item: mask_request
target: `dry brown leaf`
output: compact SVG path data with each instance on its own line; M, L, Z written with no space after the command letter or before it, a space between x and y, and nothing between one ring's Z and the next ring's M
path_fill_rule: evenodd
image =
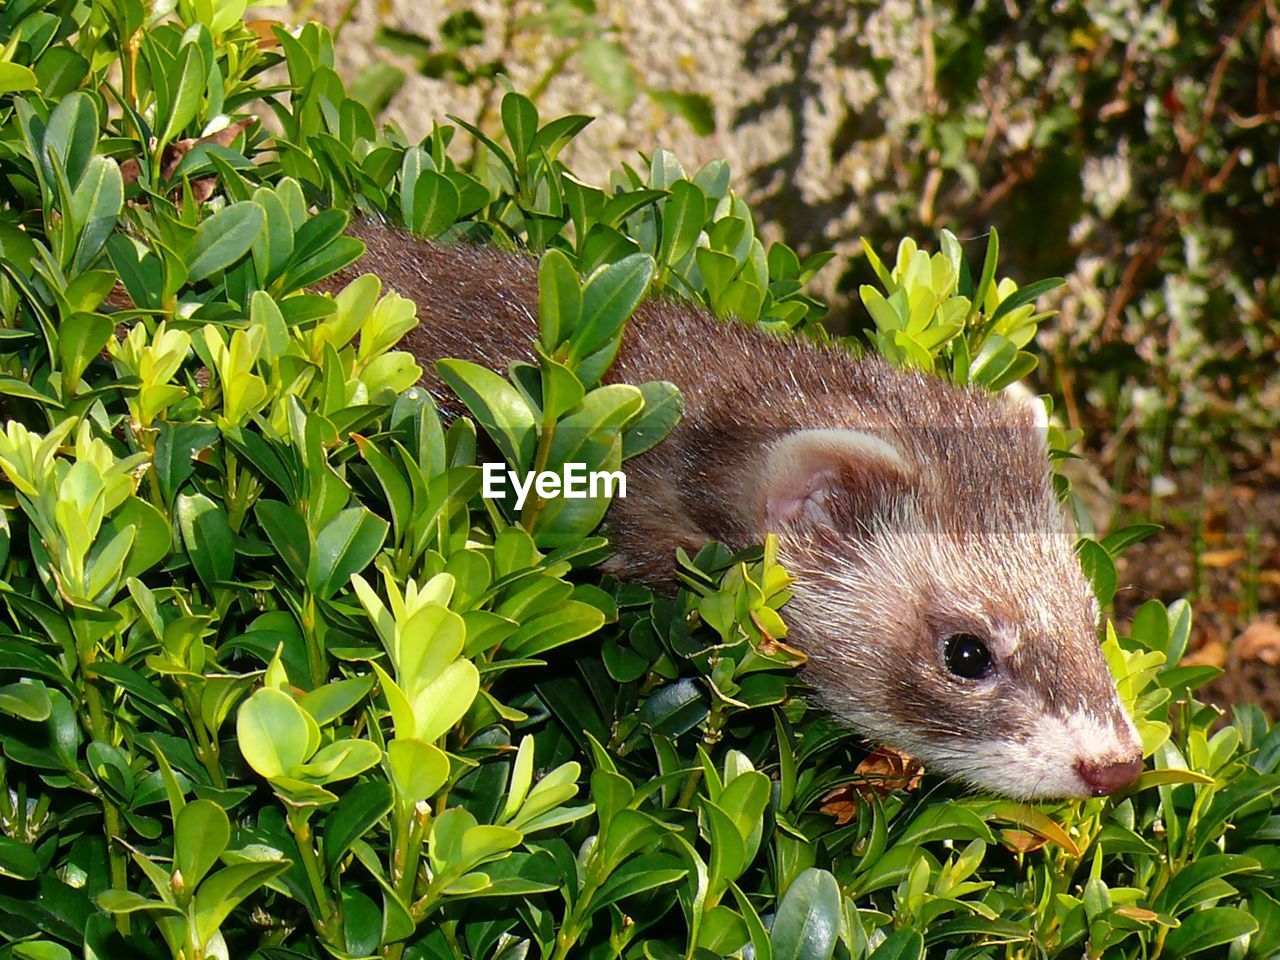
M165 147L161 163L161 174L166 179L171 177L183 158L196 146L203 143L211 143L223 146L229 146L239 134L258 119L251 116L235 122L212 134L199 138L189 138L172 142ZM137 158L131 158L120 164L120 171L125 184L136 182L140 174L140 164ZM201 197L199 188L197 192L197 199L204 200L213 191L210 183L206 196Z
M1036 851L1045 846L1048 840L1044 837L1022 830L1010 828L1000 830L999 834L1005 846L1011 851L1020 855Z
M895 789L913 790L917 788L924 771L923 762L886 746L881 746L868 755L855 770L860 779L852 784L864 792L873 791L885 795Z
M855 816L858 806L857 797L875 794L886 796L895 789L916 790L925 771L922 762L887 746L881 746L866 757L855 770L858 779L831 791L822 798L821 812L835 817L837 825L844 825Z
M1222 667L1226 664L1227 650L1225 644L1217 640L1213 640L1201 645L1192 652L1183 657L1181 664L1186 665L1206 665L1218 667Z
M1232 647L1231 655L1233 660L1257 660L1272 666L1280 665L1280 625L1269 621L1258 621L1249 625L1236 639Z
M166 147L162 161L162 176L166 179L171 177L183 158L198 145L206 143L216 144L224 147L229 146L242 131L255 122L257 118L250 116L242 119L212 134L199 138L189 138L173 142Z
M217 176L208 176L191 181L190 184L192 195L196 203L204 203L213 195L217 182Z
M824 796L820 811L835 818L836 826L842 826L851 821L856 814L858 805L854 797L854 789L852 785L844 785L833 790Z
M277 26L283 26L282 21L269 19L258 19L245 22L244 26L259 37L258 46L265 49L280 46L280 41L272 29Z
M1236 565L1245 558L1245 551L1237 548L1207 551L1201 554L1200 559L1203 566L1211 568L1221 568Z

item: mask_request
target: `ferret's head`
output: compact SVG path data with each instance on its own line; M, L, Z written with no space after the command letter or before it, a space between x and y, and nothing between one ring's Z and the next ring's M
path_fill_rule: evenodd
M779 533L784 562L796 578L788 621L809 658L817 689L829 708L865 733L923 760L927 766L1000 794L1028 798L1100 796L1130 784L1141 770L1142 752L1134 726L1120 702L1097 641L1098 604L1078 562L1052 489L1042 429L1025 407L1009 401L953 390L959 407L934 421L873 431L805 429L783 435L769 449L755 504L763 529Z

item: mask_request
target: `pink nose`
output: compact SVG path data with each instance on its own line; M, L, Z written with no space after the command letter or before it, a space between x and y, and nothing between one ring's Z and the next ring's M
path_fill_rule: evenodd
M1140 755L1125 760L1097 763L1084 760L1077 761L1075 769L1094 796L1103 796L1130 785L1142 771L1143 763Z

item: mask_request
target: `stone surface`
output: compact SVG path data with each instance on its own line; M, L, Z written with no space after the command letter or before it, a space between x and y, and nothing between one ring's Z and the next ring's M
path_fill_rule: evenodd
M587 78L577 57L550 79L536 101L544 117L579 111L598 117L565 156L575 171L598 183L620 163L661 146L671 149L690 170L723 155L733 167L735 188L756 205L765 235L811 249L829 243L852 251L860 221L860 202L890 161L894 113L879 106L881 134L835 148L849 138L848 119L878 96L878 85L866 67L852 65L871 58L891 65L884 85L894 101L917 102L925 73L921 46L928 31L912 24L913 4L901 0L869 5L828 0L749 0L731 4L706 0L662 0L646 4L606 3L599 14L628 49L640 87L704 93L714 105L717 132L704 137L648 96L640 95L624 114ZM411 59L395 57L373 39L380 24L436 39L445 18L462 9L473 9L486 25L486 38L475 60L501 59L516 90L533 90L566 44L541 27L519 26L521 19L544 5L493 0L459 3L442 0L357 2L338 39L339 69L348 78L377 60L391 60L411 74L386 113L414 138L429 130L431 122L453 112L471 120L482 110L485 84L467 87L418 75ZM350 0L321 0L308 14L337 25ZM866 55L850 56L852 44Z

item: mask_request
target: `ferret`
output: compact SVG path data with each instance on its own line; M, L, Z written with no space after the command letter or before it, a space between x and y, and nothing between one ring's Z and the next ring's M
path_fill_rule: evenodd
M882 359L796 337L778 337L734 321L719 320L683 301L658 296L642 302L629 322L606 382L673 381L684 395L684 415L667 439L626 464L627 496L613 502L605 524L614 550L608 572L659 587L673 583L676 547L693 552L712 539L742 550L777 534L781 561L793 576L793 597L783 609L791 642L809 657L805 670L821 704L870 739L888 744L980 789L1025 799L1102 796L1130 785L1142 770L1142 748L1097 643L1099 606L1077 560L1051 480L1041 406L892 367ZM423 380L445 407L460 408L432 370L439 358L463 358L504 373L511 362L536 360L537 259L478 245L445 246L415 239L369 219L348 230L367 245L363 258L325 284L334 291L362 272L374 272L388 286L417 304L420 323L402 342L429 371Z

